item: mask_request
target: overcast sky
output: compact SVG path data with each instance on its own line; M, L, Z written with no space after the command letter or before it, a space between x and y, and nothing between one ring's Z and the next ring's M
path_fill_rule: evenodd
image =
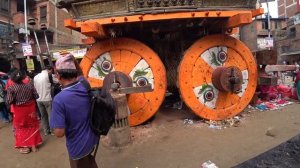
M273 1L275 2L269 2L270 14L271 17L274 18L278 18L278 13L277 0ZM264 8L264 12L267 13L268 9L267 11L267 7L266 3L262 3L262 7Z

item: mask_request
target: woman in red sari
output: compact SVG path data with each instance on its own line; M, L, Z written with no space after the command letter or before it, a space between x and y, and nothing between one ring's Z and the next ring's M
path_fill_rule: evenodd
M25 78L25 74L18 70L17 70L11 74L11 78L14 84L9 87L7 91L7 99L8 103L12 105L14 110L13 111L13 126L15 130L15 147L19 149L20 153L30 153L31 150L36 151L38 145L42 143L42 141L39 129L39 123L37 119L36 110L36 104L35 102L38 97L37 93L32 82L26 83L23 82L24 78Z

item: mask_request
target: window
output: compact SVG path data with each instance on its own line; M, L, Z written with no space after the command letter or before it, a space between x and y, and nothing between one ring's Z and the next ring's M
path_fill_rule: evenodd
M281 29L281 23L282 22L279 21L275 22L275 29Z
M0 13L7 14L8 14L9 9L9 5L8 0L0 0Z
M44 23L47 22L47 6L44 6L40 7L40 23Z
M289 34L287 35L291 38L297 37L296 36L296 29L297 28L293 27L289 29Z
M24 4L22 3L17 3L17 12L24 12Z
M268 29L268 21L262 21L262 29Z

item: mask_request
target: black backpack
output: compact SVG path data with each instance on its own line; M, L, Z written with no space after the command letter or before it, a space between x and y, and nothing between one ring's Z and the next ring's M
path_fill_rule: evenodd
M88 82L84 79L80 80L80 81L87 90L89 95L91 99L90 110L89 114L90 126L94 132L97 136L103 135L107 135L108 132L115 120L116 108L115 102L111 95L106 89L102 88L91 88Z
M49 81L51 85L50 88L50 93L52 98L54 98L54 96L58 94L61 90L61 85L58 83L54 83L53 78L51 74L48 74Z

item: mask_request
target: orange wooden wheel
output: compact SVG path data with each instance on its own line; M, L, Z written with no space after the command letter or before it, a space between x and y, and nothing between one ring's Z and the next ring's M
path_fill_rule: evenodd
M257 83L257 71L256 62L250 50L240 41L228 35L209 35L195 42L186 52L180 64L178 78L180 92L183 100L189 108L191 108L194 113L203 118L213 120L221 120L235 116L243 110L249 103L254 95ZM241 81L241 86L239 90L235 92L226 91L217 89L212 82L213 72L221 67L228 69L233 69L242 73Z
M132 39L124 38L120 38L118 39L114 39L102 41L95 43L82 60L80 64L84 75L88 80L92 87L99 87L103 85L104 77L111 72L116 71L122 72L130 76L133 82L133 86L142 86L149 83L152 84L153 92L130 94L128 97L128 105L130 110L129 121L130 125L133 126L143 123L153 116L157 111L164 99L167 84L166 81L166 74L164 66L155 52L141 42Z

